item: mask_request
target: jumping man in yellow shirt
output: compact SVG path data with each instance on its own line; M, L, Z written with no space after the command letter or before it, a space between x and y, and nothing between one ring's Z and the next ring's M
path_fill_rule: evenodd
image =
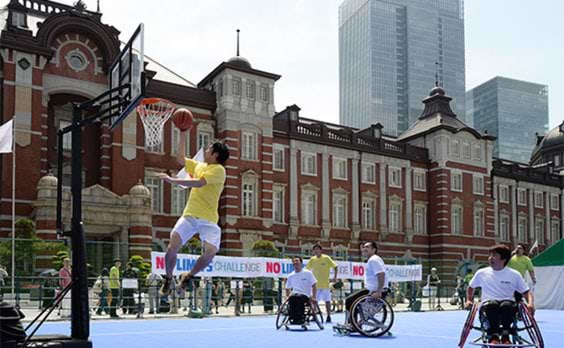
M333 283L337 281L337 277L338 269L337 265L329 255L322 254L322 246L318 243L313 246L314 255L308 262L306 268L307 270L311 270L317 281L317 290L316 299L320 302L325 300L327 316L326 319L327 324L331 322L330 312L331 306L330 277L330 270L334 269Z
M186 131L181 131L179 138L177 160L179 164L184 165L187 172L191 175L193 179L185 179L173 178L163 172L157 176L172 185L181 185L192 189L184 212L171 231L169 244L165 256L165 262L166 274L160 291L161 295L166 296L170 289L173 273L176 263L178 250L198 232L203 245L204 252L196 261L193 267L189 272L182 274L179 287L185 288L192 277L206 267L213 259L219 249L221 237L221 230L217 223L219 219L218 210L219 199L224 187L226 172L224 166L229 156L229 148L224 144L220 142L212 143L204 153L204 163L199 162L186 158Z

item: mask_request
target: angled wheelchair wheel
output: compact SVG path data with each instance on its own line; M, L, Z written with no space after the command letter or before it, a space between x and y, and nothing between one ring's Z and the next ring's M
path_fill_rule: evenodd
M359 332L361 335L369 337L378 337L387 333L392 327L394 320L394 313L390 304L382 298L375 300L366 295L357 299L353 304L351 308L351 322L355 330Z
M318 303L313 304L315 305L311 305L310 312L311 310L310 315L313 320L317 325L320 330L324 330L324 321L322 313L318 304Z
M519 313L520 315L526 330L530 338L532 343L538 348L544 348L544 342L540 330L536 321L526 305L522 301L519 304Z
M283 327L287 327L288 322L289 318L289 307L288 300L286 300L280 307L277 314L276 321L276 329L278 330Z
M458 346L460 348L464 347L464 346L469 335L473 327L474 320L479 306L478 304L474 303L471 308L466 319L464 326L462 330Z

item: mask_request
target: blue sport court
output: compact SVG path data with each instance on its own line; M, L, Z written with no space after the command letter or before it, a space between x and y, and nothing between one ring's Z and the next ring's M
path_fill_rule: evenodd
M313 322L307 332L297 328L291 331L275 330L275 316L233 317L224 318L184 319L102 320L91 321L91 339L95 347L149 347L154 348L177 347L210 347L243 348L253 347L276 348L318 347L323 348L379 347L412 348L457 347L460 333L468 311L445 311L443 312L396 312L392 335L378 338L368 338L355 335L341 337L334 334L330 324L325 324L325 330L319 331ZM544 338L546 348L564 347L564 311L546 310L538 310L535 316ZM43 326L37 334L68 334L70 330L70 322L47 322ZM334 323L343 321L344 315L333 315ZM470 334L469 341L478 335L477 330Z

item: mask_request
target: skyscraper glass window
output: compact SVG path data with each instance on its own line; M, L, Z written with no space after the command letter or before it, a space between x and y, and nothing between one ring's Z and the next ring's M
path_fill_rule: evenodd
M340 124L363 129L378 122L382 124L386 134L399 135L418 119L424 109L421 100L425 98L432 87L437 74L439 84L445 88L453 98L452 109L463 121L465 116L464 21L462 0L345 0L339 8L339 60L340 82Z

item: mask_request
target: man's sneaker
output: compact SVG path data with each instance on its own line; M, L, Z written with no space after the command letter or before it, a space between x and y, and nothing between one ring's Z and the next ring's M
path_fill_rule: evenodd
M501 343L504 344L510 344L512 343L509 337L510 336L504 336L506 335L502 336Z
M491 336L488 342L488 343L495 344L499 344L500 342L500 341L497 335L492 335L494 336Z
M329 314L326 318L325 322L327 323L331 323L331 318Z
M190 273L186 272L187 273L182 273L180 276L180 280L177 288L180 290L185 290L193 277Z
M166 276L164 276L162 285L159 291L160 296L162 296L164 297L169 295L171 285L172 281L172 277Z

